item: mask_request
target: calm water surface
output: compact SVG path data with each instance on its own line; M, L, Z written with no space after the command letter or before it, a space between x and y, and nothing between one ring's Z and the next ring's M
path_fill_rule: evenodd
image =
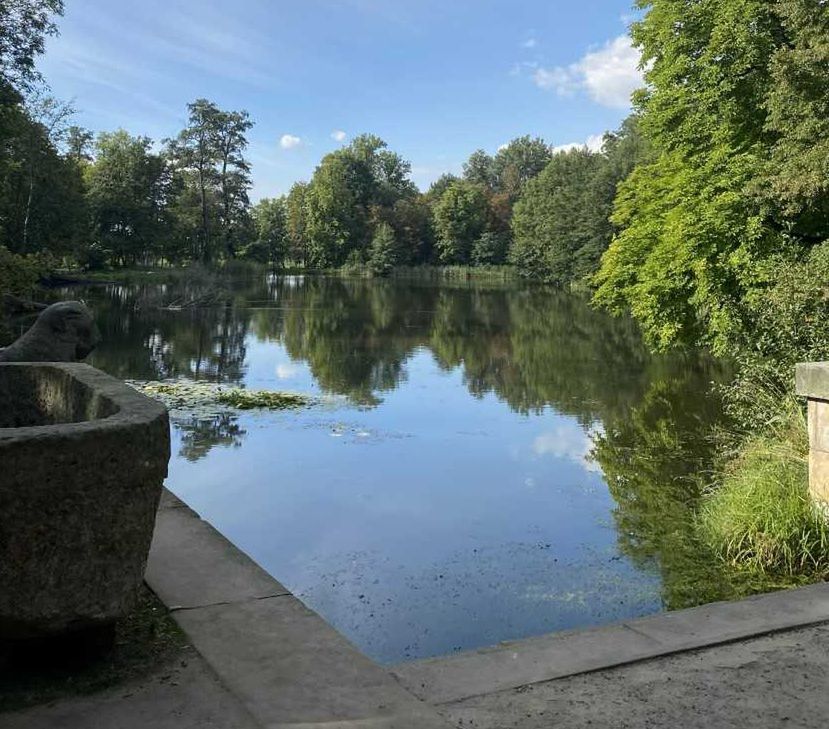
M705 468L711 454L705 435L720 414L716 401L707 394L723 368L705 356L653 357L647 353L633 324L592 311L580 298L542 289L292 277L235 283L205 306L171 311L161 307L202 297L199 287L176 285L105 286L76 291L97 311L105 341L91 363L122 378L153 379L180 377L310 393L322 399L304 411L177 418L168 486L254 559L373 658L388 664L559 630L601 624L718 597L717 576L691 537L690 514L698 494L692 474Z

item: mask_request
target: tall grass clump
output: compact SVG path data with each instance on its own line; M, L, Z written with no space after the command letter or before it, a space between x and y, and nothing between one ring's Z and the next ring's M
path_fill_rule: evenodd
M800 404L792 394L778 395L776 413L761 432L747 438L723 471L720 482L703 501L698 516L698 526L702 537L720 558L735 568L771 577L797 578L803 581L825 579L829 574L829 525L823 512L811 502L808 490L808 435L806 417ZM773 394L764 390L757 393L758 398L769 399Z

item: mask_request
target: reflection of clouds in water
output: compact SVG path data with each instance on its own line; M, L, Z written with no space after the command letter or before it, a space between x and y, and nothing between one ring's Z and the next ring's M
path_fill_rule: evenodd
M278 379L290 379L295 377L300 373L301 369L300 367L292 363L283 363L276 366L276 375Z
M590 455L593 447L594 437L603 431L600 425L594 426L585 432L577 423L560 424L553 430L542 434L536 437L533 442L533 451L537 456L551 455L558 458L565 458L580 464L586 470L592 472L600 472L600 467Z

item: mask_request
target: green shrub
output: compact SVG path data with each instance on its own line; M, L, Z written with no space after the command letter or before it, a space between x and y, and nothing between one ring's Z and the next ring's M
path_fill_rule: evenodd
M53 262L49 256L41 254L25 256L14 254L4 247L0 245L0 293L29 294L37 285L39 279L48 274L53 266Z
M800 405L792 395L779 405L777 418L767 424L766 432L746 440L736 456L726 467L720 484L704 501L698 516L698 527L703 538L722 559L738 569L766 575L820 579L829 576L829 523L823 513L812 503L808 491L808 438L806 420Z
M240 259L247 261L252 261L261 264L268 264L270 261L270 250L266 242L262 240L256 240L243 247L240 253Z

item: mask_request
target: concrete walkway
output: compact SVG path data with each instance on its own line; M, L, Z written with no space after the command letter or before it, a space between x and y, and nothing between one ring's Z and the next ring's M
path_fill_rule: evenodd
M547 729L551 727L573 729L777 729L788 727L803 729L824 729L829 723L829 626L822 625L629 665L625 667L586 674L458 701L441 706L441 712L457 727L481 729Z
M193 646L185 659L146 678L99 694L0 716L2 729L105 729L219 727L231 729L435 729L455 726L488 729L535 729L543 727L825 727L829 719L829 584L654 616L590 630L562 633L385 669L370 660L178 499L165 491L145 578L184 630Z

